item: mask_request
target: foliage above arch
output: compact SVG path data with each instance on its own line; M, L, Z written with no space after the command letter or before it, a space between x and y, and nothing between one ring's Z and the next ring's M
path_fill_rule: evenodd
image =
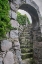
M26 20L28 23L29 25L30 23L29 19L26 14L23 15L19 12L17 12L17 20L20 25L26 25Z

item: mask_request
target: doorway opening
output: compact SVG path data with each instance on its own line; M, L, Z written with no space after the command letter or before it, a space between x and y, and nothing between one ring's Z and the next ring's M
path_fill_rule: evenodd
M21 28L22 25L23 29L22 31L21 29L21 32L19 36L20 45L21 49L21 55L23 62L23 63L27 64L30 63L28 64L33 64L33 45L31 33L32 25L32 19L29 13L24 10L20 9L17 11L17 20L19 23ZM25 15L26 15L27 16L25 16ZM23 16L24 16L24 17L23 18ZM25 21L24 19L25 18ZM23 22L23 20L24 20L24 21ZM25 22L25 23L24 24L24 22Z

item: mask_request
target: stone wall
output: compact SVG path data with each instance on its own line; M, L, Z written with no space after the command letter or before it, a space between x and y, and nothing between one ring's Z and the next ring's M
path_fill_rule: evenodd
M34 53L33 51L34 55L34 58L36 63L34 64L42 64L42 48L41 44L42 46L42 41L39 41L40 38L42 33L42 27L41 18L39 10L39 8L33 0L9 0L10 6L10 14L11 22L12 26L17 28L17 30L11 30L10 33L7 33L7 39L6 39L2 41L1 40L1 45L0 49L1 47L0 56L0 64L4 63L5 64L22 64L21 53L21 51L20 46L18 33L20 32L20 33L22 32L18 31L19 24L15 21L16 19L16 15L17 17L16 12L21 5L24 4L28 4L35 8L37 11L39 19L39 25L38 30L32 30L33 39L32 37L33 45L33 49ZM41 27L41 33L39 28L39 27ZM20 30L23 30L23 26L22 29ZM14 23L14 24L13 25L13 23Z
M1 41L1 45L0 58L0 64L4 64L2 63L7 64L22 64L21 53L20 45L19 38L19 33L18 29L19 27L19 23L17 21L13 20L11 20L11 23L12 27L18 28L15 30L14 29L10 31L10 32L6 34L7 38ZM21 28L20 27L20 29L21 29Z
M2 62L3 60L4 64L17 64L18 63L18 64L21 63L22 59L21 59L21 49L20 49L20 43L19 42L18 36L15 36L15 34L14 34L15 30L11 31L11 34L10 35L11 38L10 39L5 39L5 40L1 41L1 50L3 50L0 52L0 59L1 59L0 62ZM15 37L14 36L15 36ZM1 63L2 64L2 63Z

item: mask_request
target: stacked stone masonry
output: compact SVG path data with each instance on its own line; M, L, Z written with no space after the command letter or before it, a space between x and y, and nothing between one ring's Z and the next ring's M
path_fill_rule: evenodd
M28 24L28 26L25 26L23 31L21 35L20 36L19 40L20 42L21 51L22 55L21 53L22 59L24 61L21 61L25 64L33 64L33 42L31 40L31 35L30 34L32 26L31 24Z
M1 64L2 64L2 62L5 64L20 64L18 63L22 64L21 53L20 45L18 37L18 30L13 30L10 32L10 36L8 37L11 37L2 41L1 42L1 49L2 51L0 53L0 60ZM15 33L16 33L16 34L15 35Z
M37 11L37 12L39 19L39 25L38 30L36 30L32 28L31 35L32 33L32 37L31 41L33 41L33 51L34 55L33 55L35 62L35 64L42 64L42 42L41 38L42 34L42 22L39 10L39 8L36 3L32 0L9 0L10 8L10 17L12 22L11 21L11 23L13 27L17 27L17 25L19 28L19 24L16 22L15 21L16 21L16 15L17 17L16 13L19 7L23 4L28 4L35 8ZM0 58L0 64L4 64L2 63L7 64L22 64L21 53L20 45L18 31L19 33L18 29L18 27L17 30L11 30L10 33L7 33L7 39L6 39L2 41L1 42ZM14 24L12 23L13 21L15 22ZM13 25L16 24L16 26ZM40 30L41 28L41 32ZM22 28L23 30L23 27ZM40 28L40 29L39 30L39 28Z

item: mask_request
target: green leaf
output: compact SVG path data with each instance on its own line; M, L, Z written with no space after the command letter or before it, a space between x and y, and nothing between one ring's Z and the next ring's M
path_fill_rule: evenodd
M6 33L10 31L12 27L11 27L9 15L10 7L8 1L9 0L0 0L0 37L2 40L5 36L6 38Z

